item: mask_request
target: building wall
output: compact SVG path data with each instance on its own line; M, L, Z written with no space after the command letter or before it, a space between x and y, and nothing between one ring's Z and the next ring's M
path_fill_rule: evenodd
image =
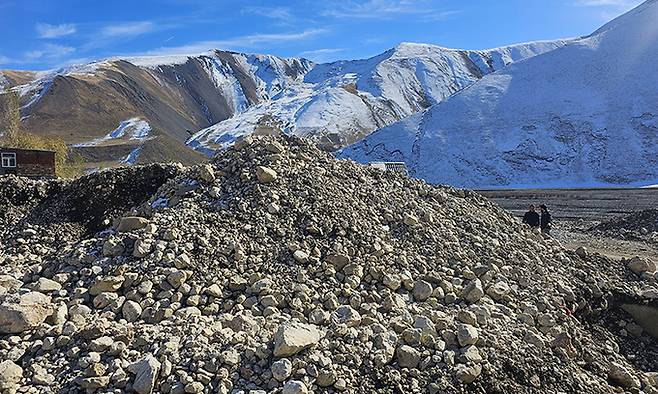
M55 177L55 153L47 151L26 150L7 148L0 148L0 153L16 153L16 168L6 168L0 167L0 174L15 174L20 176L33 177Z

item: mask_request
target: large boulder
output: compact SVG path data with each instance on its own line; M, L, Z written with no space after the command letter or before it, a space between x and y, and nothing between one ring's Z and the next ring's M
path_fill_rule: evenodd
M628 268L636 274L640 275L646 272L652 273L656 271L656 264L652 261L648 259L639 257L636 256L630 260L627 264Z
M149 220L143 217L131 216L121 218L117 227L117 232L125 232L132 231L144 228L149 224Z
M51 298L41 293L35 292L30 292L17 297L13 297L4 301L0 306L0 334L17 334L37 327L45 321L47 317L53 313L54 307L51 302Z
M256 173L258 181L262 183L268 183L272 182L276 180L278 175L277 175L276 171L275 171L270 168L262 166L260 166L256 168Z
M286 357L291 356L305 349L315 345L322 339L322 334L314 325L295 322L288 322L280 325L274 337L274 357Z

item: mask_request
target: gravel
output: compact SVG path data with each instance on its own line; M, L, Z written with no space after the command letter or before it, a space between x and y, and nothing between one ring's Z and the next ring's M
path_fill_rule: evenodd
M290 137L248 137L215 157L210 164L190 167L156 165L106 171L72 181L34 182L11 177L0 180L0 309L37 311L35 316L16 314L0 322L0 361L0 385L9 392L81 392L196 393L418 392L441 393L480 392L615 392L625 389L655 393L658 363L656 339L620 307L629 304L656 309L656 264L614 262L597 255L573 252L526 229L507 213L475 192L429 185L403 176L337 160L306 142ZM75 206L83 195L91 199L83 213Z

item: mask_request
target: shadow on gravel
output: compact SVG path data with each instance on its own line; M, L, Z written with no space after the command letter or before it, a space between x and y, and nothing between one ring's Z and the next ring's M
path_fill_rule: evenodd
M174 165L153 164L149 165L116 169L110 172L103 171L84 176L69 182L59 182L42 200L38 202L16 226L17 230L29 225L37 225L46 226L52 229L65 226L68 233L78 237L90 235L98 232L111 225L111 218L135 207L145 202L168 180L176 176L181 169Z

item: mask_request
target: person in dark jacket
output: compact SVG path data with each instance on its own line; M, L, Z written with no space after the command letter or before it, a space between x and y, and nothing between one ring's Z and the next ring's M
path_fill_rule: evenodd
M529 211L524 214L522 223L529 225L532 229L541 227L540 226L540 218L539 214L535 211L535 206L530 204Z
M547 205L541 204L540 207L541 216L540 219L540 225L541 231L543 234L550 235L551 223L551 216L546 206Z

